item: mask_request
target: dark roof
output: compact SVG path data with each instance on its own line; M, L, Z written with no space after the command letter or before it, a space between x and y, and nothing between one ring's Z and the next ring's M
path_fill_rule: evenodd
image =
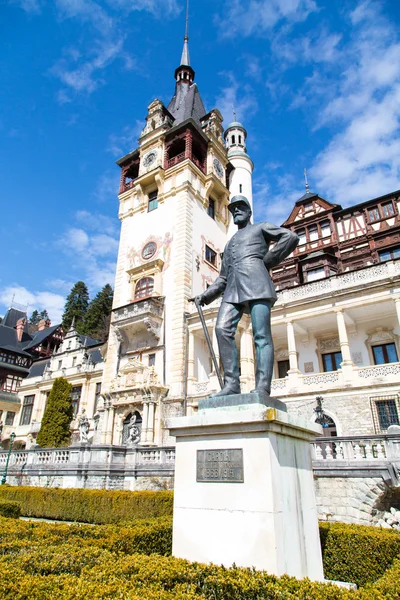
M18 320L22 318L27 319L27 313L15 308L9 308L1 324L2 326L7 327L15 328ZM28 332L27 323L26 323L24 331Z
M27 356L31 355L24 351L24 346L27 340L18 342L17 337L17 333L15 329L10 327L3 326L2 322L0 325L0 348L18 353L19 354Z
M80 334L78 334L78 336L83 346L86 343L86 346L89 347L101 345L101 344L102 343L97 340L88 336Z
M88 352L92 361L95 363L98 363L103 362L103 358L101 354L100 349L97 348Z
M316 197L318 197L318 194L316 193L310 192L306 192L303 196L299 198L296 202L302 202L302 201Z
M48 337L54 333L62 324L58 324L48 328L35 332L33 336L33 339L24 344L24 349L27 350L33 348L37 346L41 343Z
M200 123L200 119L205 116L206 112L196 83L190 84L178 81L175 89L175 93L167 108L174 118L174 126L192 117L197 123Z
M43 375L46 365L47 364L49 364L48 358L44 360L41 360L34 362L30 369L29 373L28 378L38 377Z

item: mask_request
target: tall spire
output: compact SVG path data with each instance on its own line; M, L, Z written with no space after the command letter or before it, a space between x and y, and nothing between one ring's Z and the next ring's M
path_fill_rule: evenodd
M304 169L305 185L306 190L306 194L310 194L309 186L308 182L307 171L308 170Z
M186 9L186 23L184 41L183 49L181 59L181 66L190 66L190 60L188 43L189 39L188 33L189 15L189 0L187 0Z

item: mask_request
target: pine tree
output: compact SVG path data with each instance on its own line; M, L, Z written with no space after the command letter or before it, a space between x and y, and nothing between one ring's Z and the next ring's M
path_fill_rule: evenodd
M41 318L38 320L49 320L49 316L47 310L45 309L41 311L39 317Z
M106 284L90 303L85 317L85 321L81 332L98 340L103 342L107 339L108 335L110 317L113 299L113 292L112 287L108 284Z
M39 322L41 318L41 317L38 311L35 309L32 313L30 318L29 320L29 324L37 326Z
M82 281L78 281L72 288L70 293L67 297L63 314L62 323L64 331L68 331L72 322L74 316L75 318L75 327L79 334L83 332L83 323L88 308L89 300L89 293L86 284Z
M71 395L72 385L63 377L55 379L49 395L37 439L37 443L42 447L60 447L69 445L71 437L70 424L73 418L73 409L71 401Z

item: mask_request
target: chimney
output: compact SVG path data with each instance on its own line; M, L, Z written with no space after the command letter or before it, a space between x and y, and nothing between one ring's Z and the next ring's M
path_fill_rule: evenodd
M50 327L51 326L51 322L49 319L45 320L43 319L39 321L38 326L38 331L41 331L45 329Z
M25 325L27 320L25 319L27 318L22 318L17 321L16 326L17 338L18 342L21 342Z

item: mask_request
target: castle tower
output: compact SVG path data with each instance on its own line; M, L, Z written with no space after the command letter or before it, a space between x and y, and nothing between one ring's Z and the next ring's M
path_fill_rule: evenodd
M137 148L117 161L121 169L119 196L121 229L112 315L102 389L103 401L99 408L101 413L102 443L121 444L126 439L129 416L140 414L141 420L140 445L165 444L162 422L167 416L184 413L187 386L187 323L188 299L204 290L218 275L223 250L227 239L229 191L226 185L228 160L223 138L222 117L216 108L207 114L195 80L195 73L190 64L187 26L181 61L175 72L175 92L167 107L158 99L149 105L145 126L140 136ZM207 352L201 348L195 352Z
M229 189L231 197L238 194L242 194L247 197L253 207L252 198L252 175L254 167L253 163L247 152L246 144L247 132L243 125L239 122L235 120L226 129L224 135L226 146L228 152L227 156L233 168L230 172L229 179ZM237 231L231 219L229 229L229 238Z

